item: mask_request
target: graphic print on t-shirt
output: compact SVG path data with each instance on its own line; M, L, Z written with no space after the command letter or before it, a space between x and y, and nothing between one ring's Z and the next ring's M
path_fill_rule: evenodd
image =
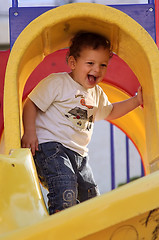
M91 129L93 120L93 115L88 116L88 111L85 109L83 109L79 107L76 107L72 109L66 114L65 115L75 126L80 128L81 129L90 131L89 130ZM84 106L89 109L93 109L93 106L87 105L86 105L84 97L80 95L81 99L80 101L80 105ZM75 97L77 97L76 95Z

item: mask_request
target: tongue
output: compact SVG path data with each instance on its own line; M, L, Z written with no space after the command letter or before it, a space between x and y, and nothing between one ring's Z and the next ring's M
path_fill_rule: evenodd
M95 77L93 75L89 75L88 78L91 83L94 83L95 81Z

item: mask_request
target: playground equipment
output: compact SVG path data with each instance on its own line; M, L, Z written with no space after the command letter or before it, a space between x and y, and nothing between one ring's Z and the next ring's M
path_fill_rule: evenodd
M146 31L137 23L125 14L113 8L96 4L80 3L78 4L70 4L53 9L40 16L30 23L21 33L13 46L7 66L5 81L4 98L4 117L5 155L0 155L1 173L1 181L6 182L1 191L1 197L0 211L1 217L0 234L0 239L73 239L127 239L131 240L140 239L157 239L158 235L158 219L159 185L157 180L159 176L158 169L159 151L158 147L159 139L159 102L158 91L159 87L158 83L159 69L159 53L156 45L154 41ZM148 175L134 182L96 198L61 212L52 216L48 216L40 191L37 177L31 154L29 149L20 149L20 143L21 135L23 131L22 124L22 99L24 86L28 78L37 65L48 55L54 52L67 47L70 39L75 32L82 30L94 31L105 35L112 42L112 50L131 67L143 89L144 105L144 109L137 109L133 112L114 122L118 126L125 131L137 146L144 162L145 171ZM128 98L128 91L122 86L117 88L112 84L104 82L100 84L106 92L112 102ZM7 172L8 179L3 175ZM120 91L122 87L125 91Z

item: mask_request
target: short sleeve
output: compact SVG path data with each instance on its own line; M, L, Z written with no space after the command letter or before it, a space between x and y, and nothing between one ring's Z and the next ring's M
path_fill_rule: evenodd
M57 78L54 74L52 74L42 80L32 91L28 96L28 97L41 111L45 112L53 102L56 98L58 94L59 82Z
M95 120L96 121L102 120L106 119L112 110L113 106L109 101L107 96L101 88L99 90L99 100L98 109L96 113Z

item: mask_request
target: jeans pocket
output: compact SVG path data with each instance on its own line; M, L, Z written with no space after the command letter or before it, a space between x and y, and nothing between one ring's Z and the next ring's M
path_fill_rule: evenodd
M36 151L36 153L34 157L34 160L36 167L38 175L40 181L44 187L48 187L47 181L48 183L48 178L50 175L53 176L57 176L58 162L56 161L56 157L60 151L59 148L58 143L48 142L49 143L44 143L39 145L39 151Z
M71 175L63 175L52 178L50 178L48 183L49 189L48 197L49 201L49 210L50 214L51 214L58 211L56 210L62 210L66 208L70 207L77 204L77 178L75 175L69 176Z
M48 188L48 185L46 180L46 176L45 171L46 173L47 169L45 165L45 160L44 162L45 157L43 153L39 151L38 150L38 154L37 152L34 157L34 161L36 168L39 179L42 185L46 188Z
M60 152L61 148L61 144L60 143L52 142L47 142L49 143L45 143L41 144L41 149L44 154L46 159L52 158L53 156L53 158L57 156L56 155Z

